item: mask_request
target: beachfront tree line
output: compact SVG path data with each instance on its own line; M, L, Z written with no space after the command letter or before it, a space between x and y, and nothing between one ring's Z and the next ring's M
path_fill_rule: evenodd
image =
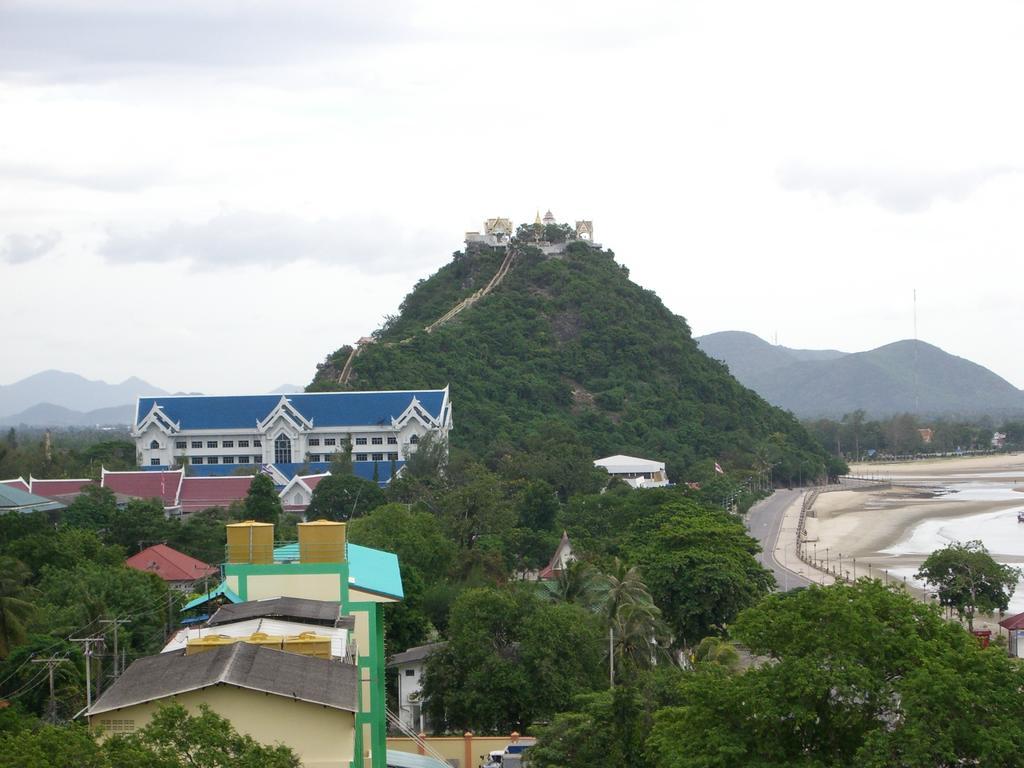
M840 584L773 594L740 613L728 628L728 639L700 644L687 669L667 665L639 671L616 687L579 696L570 710L558 714L539 730L540 742L530 755L534 768L583 768L595 765L628 765L634 768L821 768L863 766L867 768L1017 765L1024 742L1024 670L1000 648L983 648L961 625L943 620L937 608L920 603L900 588L865 579L851 585ZM735 654L721 651L731 643L739 643L749 659L740 665Z
M895 455L912 455L924 453L948 453L991 449L993 434L999 432L1006 435L1004 450L1024 450L1024 419L1019 418L1000 420L984 417L972 420L945 418L928 418L907 414L895 415L885 419L868 419L864 410L857 410L837 420L827 419L805 420L802 425L833 455L856 461ZM928 431L928 443L922 430Z

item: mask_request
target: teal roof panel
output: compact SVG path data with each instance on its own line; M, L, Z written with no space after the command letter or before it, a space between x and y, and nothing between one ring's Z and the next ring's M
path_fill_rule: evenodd
M398 557L393 553L353 544L346 543L349 568L350 587L397 599L404 599L404 594ZM275 562L298 562L300 558L298 543L292 543L275 548L274 553Z
M223 583L216 588L205 594L198 596L184 605L181 610L183 612L199 607L218 597L224 597L233 604L237 604L243 602L242 598L229 588L226 583Z
M28 513L38 511L53 511L65 509L66 505L56 501L24 491L18 488L6 485L0 485L0 513L7 511L15 511Z

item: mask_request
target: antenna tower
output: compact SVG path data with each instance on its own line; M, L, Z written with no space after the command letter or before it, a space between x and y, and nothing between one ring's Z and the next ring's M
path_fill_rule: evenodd
M917 306L916 287L913 290L913 325L914 339L913 354L914 384L915 414L920 414L920 407L918 369L918 336L917 313Z

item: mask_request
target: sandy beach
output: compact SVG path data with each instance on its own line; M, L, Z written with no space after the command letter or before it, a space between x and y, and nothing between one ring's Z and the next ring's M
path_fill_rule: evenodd
M879 462L850 464L850 475L853 476L933 479L937 478L946 479L954 477L974 478L995 476L1024 483L1024 453L982 456L953 457L901 462Z
M1017 512L1024 509L1024 454L940 459L911 462L851 466L851 475L891 478L894 485L877 488L820 492L807 523L807 553L822 562L827 558L833 567L841 559L843 571L852 570L855 557L857 577L868 575L869 563L872 575L906 580L912 586L914 573L929 553L954 541L981 540L998 561L1024 567L1024 525L1017 522ZM1024 610L1024 583L1016 592L1010 610Z

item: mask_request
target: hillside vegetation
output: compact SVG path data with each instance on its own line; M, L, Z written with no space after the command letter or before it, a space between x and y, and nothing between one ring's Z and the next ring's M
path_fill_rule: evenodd
M587 447L594 457L621 452L665 460L674 478L714 459L734 466L785 465L810 477L823 474L824 454L795 420L738 383L723 366L698 350L685 320L669 311L654 293L630 282L628 270L609 253L575 242L560 258L546 258L535 248L524 248L502 284L490 295L429 335L422 330L457 302L485 285L498 267L504 252L484 247L457 253L449 264L415 286L400 308L356 359L348 388L361 389L451 386L456 428L452 434L452 445L489 457L522 447L539 436L560 433ZM343 346L321 366L309 390L338 389L337 379L351 348Z

